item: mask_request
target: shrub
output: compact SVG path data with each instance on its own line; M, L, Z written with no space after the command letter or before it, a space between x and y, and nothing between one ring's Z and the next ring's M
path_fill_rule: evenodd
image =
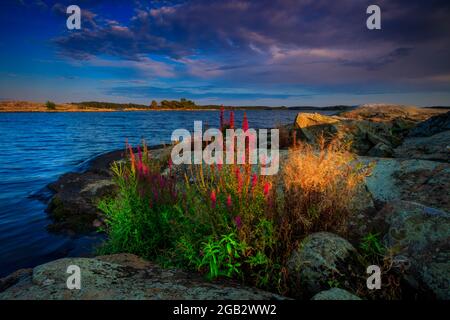
M294 242L313 232L324 231L330 231L340 234L345 233L345 226L354 206L355 196L362 186L365 178L369 173L368 169L356 163L352 154L348 151L348 147L341 145L337 139L330 141L326 146L324 137L321 137L317 150L311 145L300 143L296 148L291 150L282 175L282 183L284 188L282 213L278 218L280 222L280 233L282 237L281 241L287 245L294 245Z
M265 286L269 286L269 280L264 278L279 276L274 270L278 265L273 261L276 238L275 227L272 220L273 212L272 208L271 183L268 178L252 172L251 167L247 165L229 165L225 166L205 166L191 167L190 175L193 179L192 183L186 182L187 197L186 201L191 210L186 217L190 222L186 225L196 229L187 229L183 237L178 244L178 252L189 260L188 263L205 272L212 278L218 276L238 276L251 283ZM194 252L198 252L202 258L197 260L192 259Z
M46 104L46 108L49 110L56 110L56 105L55 103L51 101L47 101Z
M125 252L137 254L144 257L151 258L157 257L166 249L172 247L176 236L176 221L182 218L182 211L178 204L180 198L176 191L174 177L162 175L162 164L157 161L151 161L146 147L144 144L144 153L139 150L137 160L132 149L128 146L129 160L125 163L115 162L112 167L115 181L119 188L119 193L117 197L99 202L99 207L106 215L106 228L109 238L105 245L101 250L105 253Z

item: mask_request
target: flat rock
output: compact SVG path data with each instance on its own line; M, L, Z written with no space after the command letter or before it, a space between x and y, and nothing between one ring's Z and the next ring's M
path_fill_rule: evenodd
M92 258L66 258L57 260L35 267L26 278L12 285L0 292L0 300L32 299L69 300L158 300L190 299L201 300L256 299L260 300L277 299L283 299L283 297L257 289L241 286L235 283L223 281L207 282L198 275L188 273L175 269L164 269L157 265L130 254L119 254ZM81 289L68 290L66 283L67 279L70 275L66 272L69 265L77 265L81 270Z
M443 109L423 108L414 106L381 104L365 104L353 110L338 114L343 117L362 120L369 120L375 122L393 122L400 121L407 126L426 120L431 117L442 113L446 113L448 111Z
M360 161L366 164L371 163L373 166L371 175L366 178L366 185L373 198L377 202L387 202L395 200L404 200L418 202L428 206L441 209L448 212L450 211L450 199L448 195L448 190L450 190L450 164L424 160L414 160L383 158L359 157Z

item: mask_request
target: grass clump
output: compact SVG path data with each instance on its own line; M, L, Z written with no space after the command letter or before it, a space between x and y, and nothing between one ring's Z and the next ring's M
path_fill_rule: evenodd
M291 243L310 233L322 231L328 231L345 235L348 219L353 212L354 204L357 200L356 196L363 184L366 176L370 173L368 168L358 164L354 160L354 155L350 152L348 147L341 144L337 138L326 143L324 138L320 138L318 149L308 144L300 143L291 151L285 165L281 179L284 191L283 198L283 208L279 217L280 223L279 228L284 242Z

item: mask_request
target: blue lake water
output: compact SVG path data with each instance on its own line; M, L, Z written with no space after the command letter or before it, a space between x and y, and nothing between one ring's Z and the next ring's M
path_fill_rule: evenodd
M19 268L30 267L62 257L88 255L100 240L97 234L78 236L58 235L47 232L46 228L50 221L45 212L47 204L45 199L38 199L35 195L41 195L47 184L54 181L61 175L67 172L80 170L81 164L88 159L108 151L123 148L126 140L135 145L143 138L151 145L169 141L173 130L179 128L193 129L193 120L202 120L212 127L217 127L219 122L219 111L149 111L145 112L64 113L0 113L0 278ZM298 111L281 111L255 110L247 111L250 127L256 128L269 127L284 123L292 123ZM236 123L239 124L243 115L243 111L236 111Z

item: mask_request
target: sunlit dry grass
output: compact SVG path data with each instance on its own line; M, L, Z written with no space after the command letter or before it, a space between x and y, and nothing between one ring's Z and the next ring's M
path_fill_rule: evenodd
M347 219L352 213L353 202L357 201L355 197L369 172L367 168L362 167L356 164L353 153L349 152L349 147L341 144L337 138L328 142L322 137L319 142L319 147L315 148L308 144L302 143L291 149L281 177L284 189L283 201L284 205L283 214L278 218L281 220L280 233L287 242L295 241L310 233L320 231L332 231L338 233L344 233Z

